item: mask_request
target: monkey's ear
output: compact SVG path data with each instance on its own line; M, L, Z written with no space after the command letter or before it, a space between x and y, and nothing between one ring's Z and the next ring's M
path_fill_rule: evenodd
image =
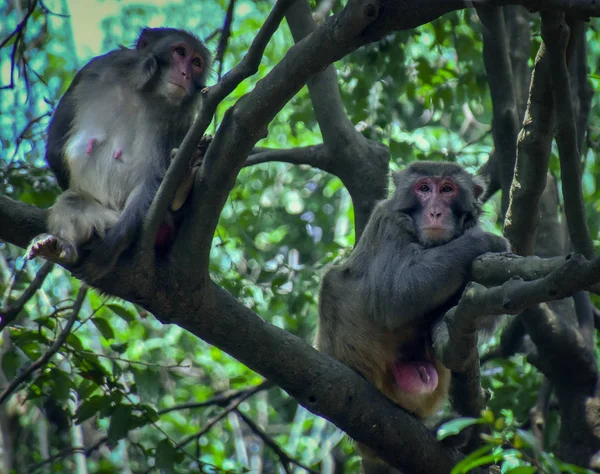
M397 171L392 173L392 176L393 182L396 187L396 188L400 186L405 178L405 174L401 171Z
M155 41L157 34L156 29L148 28L144 28L141 32L139 37L136 43L136 49L140 51Z
M486 184L482 177L478 176L474 176L476 177L473 177L473 192L476 199L479 199L484 193L486 189Z

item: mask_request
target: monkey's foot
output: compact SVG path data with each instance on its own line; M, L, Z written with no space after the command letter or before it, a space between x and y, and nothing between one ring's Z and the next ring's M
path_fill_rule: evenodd
M74 263L77 259L77 250L69 243L51 234L47 233L35 237L31 242L27 250L25 257L26 259L30 260L38 256L49 260L67 263Z

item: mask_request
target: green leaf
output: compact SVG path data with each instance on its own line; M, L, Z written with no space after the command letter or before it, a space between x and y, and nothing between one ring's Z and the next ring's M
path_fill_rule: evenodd
M532 466L519 466L517 467L506 471L506 474L533 474L537 472L537 468L536 468Z
M121 344L114 343L110 345L110 347L111 349L119 354L123 354L127 349L129 346L130 345L126 342Z
M86 400L80 405L75 414L76 423L80 424L84 421L94 416L102 410L106 410L110 408L111 403L110 398L104 396L93 396L87 400Z
M105 305L118 316L128 323L130 323L136 319L135 315L129 310L121 305L114 303L109 303Z
M104 319L99 317L95 317L91 319L93 323L103 336L107 340L111 340L115 338L114 333L108 322Z
M493 450L494 448L493 446L485 445L470 454L465 458L461 461L455 465L450 474L460 474L466 472L473 467L475 463L485 455Z
M21 361L19 356L14 349L12 349L2 355L1 364L2 370L7 379L10 380L16 377L18 371L21 365Z
M112 414L107 434L110 441L115 442L126 437L127 434L132 425L131 406L121 405L116 408Z
M173 467L175 463L175 459L176 451L172 443L168 439L164 439L159 442L156 448L155 463L155 467L158 469L164 469L168 472L173 472Z
M449 436L453 436L459 433L466 428L473 425L482 423L480 419L472 418L463 418L454 419L441 425L437 432L437 438L441 441Z

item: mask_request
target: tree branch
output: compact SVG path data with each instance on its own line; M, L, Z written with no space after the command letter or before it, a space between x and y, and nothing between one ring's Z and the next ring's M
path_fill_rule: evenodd
M234 400L235 400L241 397L244 399L261 391L271 389L274 385L269 381L265 381L256 386L234 391L234 392L226 394L220 394L202 402L187 403L166 408L158 411L159 416L170 412L188 409L193 409L202 408L214 405L224 407Z
M25 305L41 287L49 273L51 272L54 266L53 262L46 261L38 271L34 279L17 300L0 308L0 332L17 317L17 315L21 312Z
M297 165L308 165L331 173L329 163L329 153L323 145L317 145L315 146L301 147L289 149L264 149L250 155L243 164L243 168L269 162L284 162Z
M155 236L171 201L178 185L184 177L191 155L210 124L219 103L226 97L244 80L257 72L265 49L272 36L278 28L286 9L294 0L278 0L253 41L247 53L241 61L215 85L204 92L199 114L183 141L174 158L162 182L151 206L144 224L142 249L153 249ZM216 172L212 170L216 153L210 151L215 149L216 136L206 153L201 167L198 171L197 181ZM149 255L154 255L154 252L144 252ZM212 240L212 231L208 243Z
M386 197L388 185L389 150L379 143L366 139L354 126L347 116L340 94L337 75L333 65L329 65L324 71L310 78L307 84L313 107L323 138L328 161L319 167L341 178L354 203L355 228L357 240L361 235L376 202ZM307 2L303 0L294 4L286 16L294 40L298 43L315 30L317 26Z
M472 281L488 286L497 286L512 278L517 277L527 281L537 280L560 268L564 263L565 257L542 258L535 256L522 257L512 254L488 254L479 257L473 261L471 272L471 277ZM587 291L600 295L600 283L594 282L579 289Z
M507 210L509 202L509 191L513 176L516 157L516 147L518 130L517 109L514 87L514 80L508 48L503 9L499 7L477 7L477 13L482 23L483 41L483 57L492 100L493 110L492 128L495 148L494 153L500 173L499 174L502 192L502 208L504 214Z
M279 457L282 464L285 465L293 464L303 469L312 474L317 474L317 472L287 454L268 434L249 417L245 414L237 409L233 410L259 438Z
M595 254L585 214L581 177L580 155L577 144L577 133L571 97L566 55L569 38L569 29L565 22L563 13L542 12L542 36L549 49L553 98L555 105L555 115L557 122L556 140L559 151L565 212L571 241L577 251L590 260Z
M510 191L510 201L504 224L504 235L508 238L516 253L523 255L531 255L534 250L536 232L539 220L539 203L545 187L554 129L554 118L549 58L545 43L541 43L537 54L531 83L529 99L521 131L518 136L517 155L513 180Z

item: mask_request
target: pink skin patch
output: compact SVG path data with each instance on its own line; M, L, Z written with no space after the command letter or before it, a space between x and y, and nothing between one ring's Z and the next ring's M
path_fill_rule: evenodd
M94 145L95 145L96 141L96 139L95 138L91 138L88 143L87 146L86 150L86 154L90 155L92 153Z
M396 380L396 384L400 390L412 394L423 394L432 393L436 388L438 384L438 374L433 364L429 361L410 361L396 360L392 368L393 374Z
M114 153L114 158L115 160L119 160L122 155L123 150L121 148L117 148Z

